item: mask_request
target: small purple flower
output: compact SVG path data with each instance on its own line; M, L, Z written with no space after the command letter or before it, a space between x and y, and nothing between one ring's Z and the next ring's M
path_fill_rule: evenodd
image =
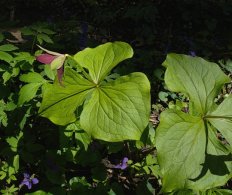
M22 174L24 175L24 178L19 187L21 188L21 187L25 185L25 187L26 185L28 189L31 189L32 188L32 184L38 184L39 182L39 180L38 179L34 177L34 174L31 176L27 173Z
M189 55L193 57L196 57L196 55L195 51L189 51Z
M127 168L127 166L128 158L126 157L124 157L122 161L123 162L119 164L114 166L114 168L123 170Z

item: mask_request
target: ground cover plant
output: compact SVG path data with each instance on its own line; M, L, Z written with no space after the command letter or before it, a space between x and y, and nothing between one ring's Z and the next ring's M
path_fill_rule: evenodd
M105 43L91 48L87 48L74 54L59 53L55 50L43 46L44 43L53 43L52 39L53 31L42 25L23 28L18 33L23 36L22 43L27 46L10 43L4 35L1 39L0 54L0 71L1 75L0 94L0 123L1 133L0 142L1 146L0 157L0 193L6 194L159 194L231 194L231 137L232 115L230 107L232 103L229 61L220 61L224 71L216 64L195 56L179 54L167 54L166 59L163 63L164 69L160 66L160 72L156 72L163 83L163 91L157 92L160 99L155 102L150 98L152 87L145 73L137 72L120 75L116 68L124 63L128 66L133 64L127 62L133 59L133 48L127 43L118 41Z

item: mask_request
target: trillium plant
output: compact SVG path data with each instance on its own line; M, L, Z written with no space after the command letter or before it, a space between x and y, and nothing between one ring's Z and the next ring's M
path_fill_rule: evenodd
M230 95L221 102L214 101L224 84L230 82L229 77L219 68L217 64L209 62L199 57L193 57L185 55L169 54L163 64L167 68L165 74L165 82L169 90L175 92L180 92L189 98L189 112L185 113L179 110L171 109L162 112L160 119L160 123L156 131L156 144L158 156L158 160L161 170L163 192L170 192L175 190L190 189L194 190L197 194L201 191L220 186L225 185L231 177L232 163L231 151L232 139L232 95ZM217 138L219 133L228 142L223 142ZM185 192L185 194L193 194L191 193Z
M39 112L41 116L49 118L54 123L58 125L66 125L74 122L79 121L81 126L88 134L94 138L113 142L125 140L139 140L144 130L148 124L150 112L150 84L145 74L138 72L112 79L110 75L111 70L120 62L133 56L133 50L129 44L122 42L115 42L101 45L95 48L86 48L73 56L80 70L75 70L68 66L64 68L64 75L62 81L62 86L56 83L52 84L47 83L43 85L43 100ZM67 55L51 52L42 48L47 54L38 55L37 60L43 62L50 63L51 67L59 70L63 67L63 63ZM83 110L79 113L80 107ZM59 81L61 79L58 73Z

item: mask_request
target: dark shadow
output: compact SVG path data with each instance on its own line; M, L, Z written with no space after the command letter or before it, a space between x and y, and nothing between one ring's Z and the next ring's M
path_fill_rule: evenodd
M196 181L200 179L205 176L208 170L213 174L216 175L221 176L229 174L230 172L227 166L226 167L226 162L231 161L232 161L232 154L224 155L216 155L206 154L205 164L204 162L203 167L203 168L200 175L196 178L195 179L191 179L192 181Z

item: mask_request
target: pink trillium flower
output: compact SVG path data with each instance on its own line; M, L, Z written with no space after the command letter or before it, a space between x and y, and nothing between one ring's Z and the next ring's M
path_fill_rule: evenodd
M62 83L62 79L64 72L64 63L67 56L67 54L62 54L45 49L38 45L39 48L46 52L46 54L42 54L36 57L36 60L44 64L49 64L52 70L57 70L57 75L59 83Z
M38 56L37 55L36 60L44 64L51 64L52 61L56 58L58 57L56 56L55 56L48 54L42 54Z

